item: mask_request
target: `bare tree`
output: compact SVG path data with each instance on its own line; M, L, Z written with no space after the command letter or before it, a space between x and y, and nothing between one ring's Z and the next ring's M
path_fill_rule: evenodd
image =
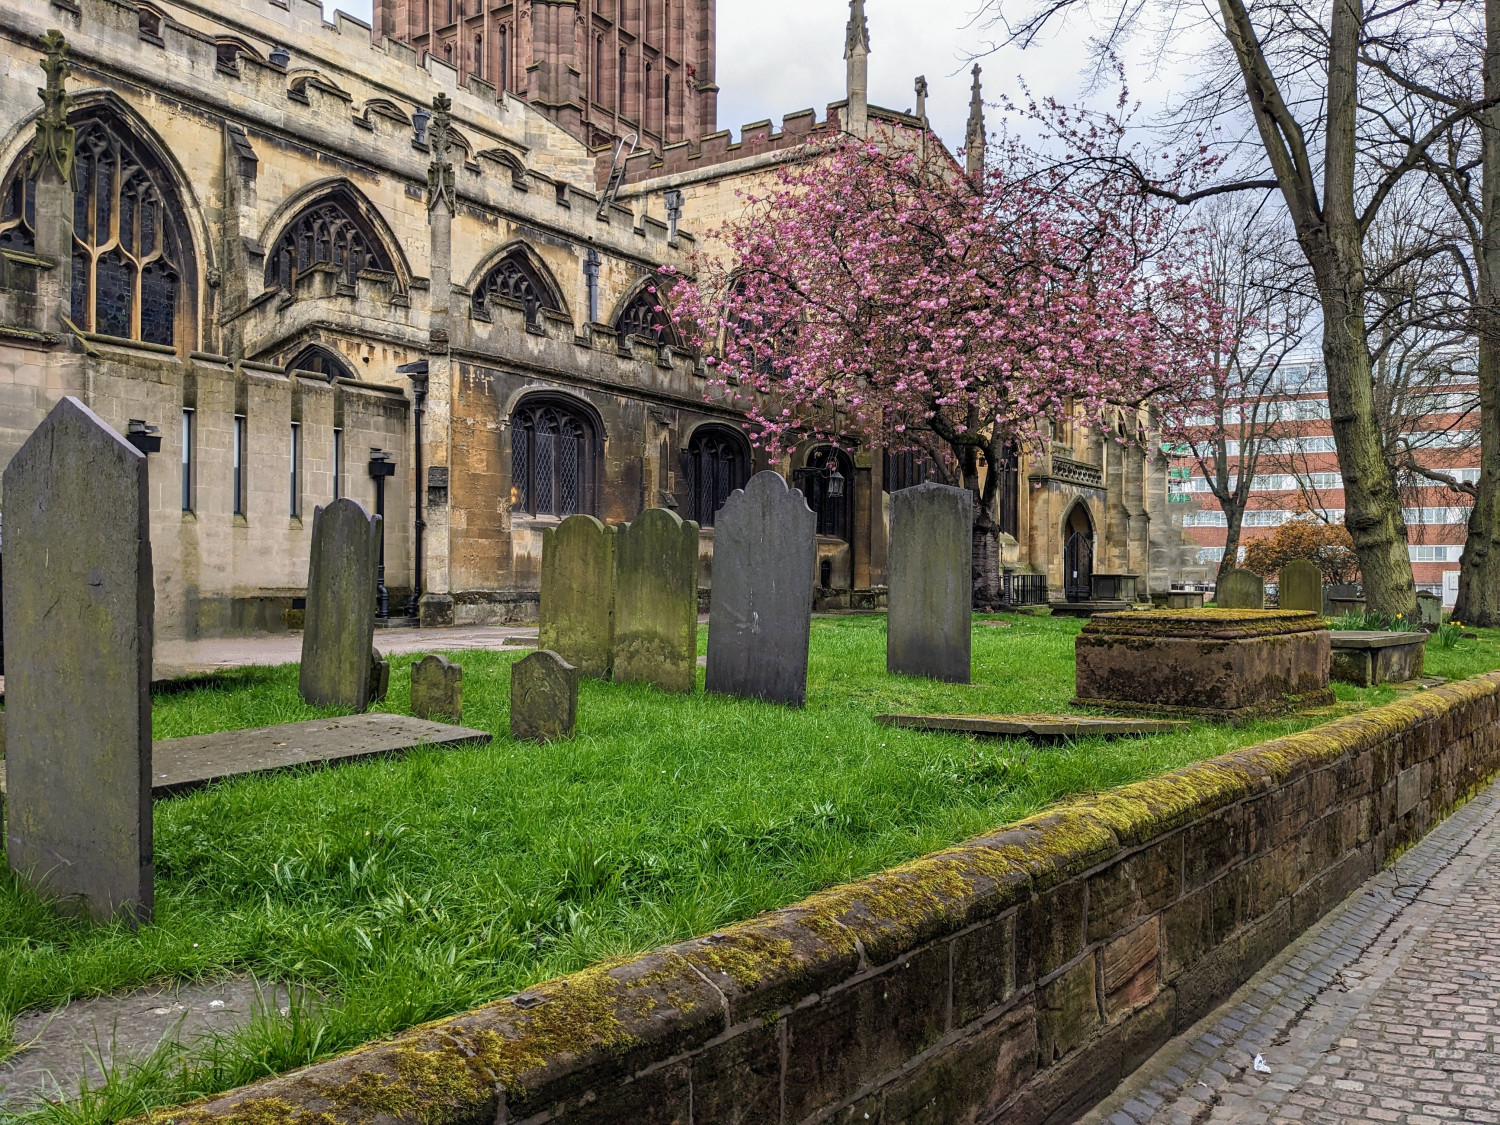
M1361 76L1383 65L1398 73L1403 61L1386 36L1390 30L1445 21L1452 6L1442 0L1393 0L1385 7L1360 0L1218 0L1208 16L1238 73L1238 81L1210 80L1185 106L1177 122L1188 128L1248 116L1253 123L1258 165L1246 176L1184 194L1165 193L1183 203L1234 191L1272 189L1279 192L1316 286L1322 319L1322 345L1332 426L1346 498L1345 521L1358 553L1370 610L1389 616L1415 614L1416 600L1397 484L1381 445L1372 356L1366 333L1369 315L1364 237L1394 190L1421 167L1431 147L1480 109L1480 103L1427 101L1419 126L1409 137L1380 131L1382 107L1361 101ZM1046 0L1011 24L1005 6L1018 0L986 0L983 9L1004 32L1002 41L1027 46L1052 22L1085 7L1102 14L1108 27L1101 44L1111 51L1155 16L1177 26L1194 9L1183 0ZM1130 165L1120 170L1153 183L1151 169Z

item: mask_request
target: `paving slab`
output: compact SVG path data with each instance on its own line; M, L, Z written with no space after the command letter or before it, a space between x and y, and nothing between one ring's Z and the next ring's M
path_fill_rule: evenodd
M445 747L469 742L486 743L493 737L484 731L398 715L371 713L346 717L314 720L154 741L152 758L152 791L155 798L181 792L231 777L272 772L298 766L330 764L371 756L397 754L422 745ZM3 764L0 764L0 792L4 792Z
M1028 737L1042 739L1058 739L1091 736L1119 737L1167 733L1188 727L1185 721L1138 719L1059 714L946 715L939 714L879 714L875 721L887 726L927 731L969 733L1000 737Z

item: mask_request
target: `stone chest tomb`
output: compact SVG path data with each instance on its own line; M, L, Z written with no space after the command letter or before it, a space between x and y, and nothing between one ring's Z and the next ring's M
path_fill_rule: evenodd
M1333 695L1329 687L1330 635L1320 615L1300 610L1199 609L1175 611L1127 612L1094 615L1076 639L1076 704L1134 711L1187 714L1220 721L1241 721L1255 716L1332 703Z

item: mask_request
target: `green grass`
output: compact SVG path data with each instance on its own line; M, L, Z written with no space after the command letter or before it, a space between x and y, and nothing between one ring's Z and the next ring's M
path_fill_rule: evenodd
M490 745L240 780L156 804L157 914L140 931L63 919L8 877L0 880L0 1055L14 1014L170 978L195 979L240 972L310 990L286 1017L270 1009L243 1033L161 1056L77 1100L29 1114L55 1122L102 1122L283 1070L394 1031L494 999L602 959L686 938L984 832L1077 793L1113 787L1326 720L1306 715L1232 729L1195 724L1186 732L1138 740L1087 739L1056 748L889 730L872 722L874 713L895 710L983 712L1066 710L1073 683L1074 619L1020 616L982 619L975 627L972 687L887 676L881 616L815 620L807 708L799 710L705 695L669 696L645 687L584 682L577 740L545 746L514 743L508 736L509 664L524 653L463 652L466 723L495 733ZM317 717L297 696L295 666L242 671L156 697L153 718L157 738ZM1428 672L1457 678L1500 666L1500 631L1428 653ZM408 698L410 658L394 660L387 709L400 711ZM1345 709L1395 698L1395 689L1337 687Z

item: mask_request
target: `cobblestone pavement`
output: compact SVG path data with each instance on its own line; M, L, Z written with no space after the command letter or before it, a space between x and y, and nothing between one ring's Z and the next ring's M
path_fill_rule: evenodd
M1500 1123L1500 783L1494 783L1294 943L1218 1010L1170 1043L1084 1120L1091 1125L1260 1125L1264 1123L1444 1125L1451 1122ZM1255 1068L1257 1054L1270 1073Z

